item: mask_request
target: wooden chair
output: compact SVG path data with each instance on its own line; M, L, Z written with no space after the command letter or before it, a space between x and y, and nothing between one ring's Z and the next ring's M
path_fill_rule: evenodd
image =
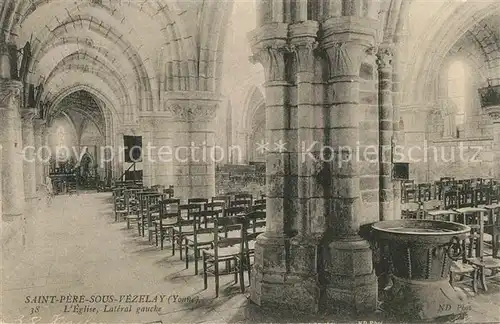
M225 206L226 207L230 207L231 197L230 195L217 195L219 196L212 197L211 202L224 202Z
M491 237L491 243L487 242L484 243L488 245L488 243L491 245L492 252L490 256L495 258L499 258L498 254L500 246L500 204L494 204L490 205L483 206L488 212L488 222L484 225L485 229L485 233L488 233Z
M265 198L263 199L258 199L254 201L254 205L266 205L266 200Z
M193 235L184 235L185 259L185 268L188 269L189 267L189 252L190 248L193 252L193 255L195 271L195 275L199 274L198 273L198 261L200 258L200 250L203 249L209 248L214 246L213 235L214 228L205 226L203 229L200 225L201 225L203 219L205 224L207 223L207 218L210 218L214 223L220 217L222 217L222 210L213 210L211 211L205 210L193 215L194 222Z
M163 189L163 193L164 193L166 198L169 199L175 198L174 197L175 192L174 190L174 186L170 185L168 189Z
M133 221L137 222L138 221L139 205L138 193L142 191L142 189L128 189L128 200L126 206L127 212L125 218L127 222L127 229L130 229L130 222Z
M170 238L173 242L173 228L179 220L180 216L180 199L171 198L167 198L160 201L160 214L158 218L155 222L156 230L156 247L159 241L161 251L164 247L164 241L170 232Z
M202 249L203 271L204 290L208 288L208 274L215 276L215 289L216 297L219 297L219 277L224 274L234 274L235 283L237 283L239 277L241 293L245 291L243 272L243 268L241 262L245 256L245 244L247 228L247 220L243 216L239 217L222 217L215 220L213 231L213 235L214 249ZM237 237L228 237L227 234L222 238L219 233L226 231L229 228L233 228L238 225L240 235ZM230 263L234 264L233 270L227 269L226 273L221 273L219 266L220 262Z
M172 233L172 254L175 255L175 244L177 243L179 248L180 260L184 259L183 258L183 240L184 236L189 235L193 235L195 222L194 215L195 213L199 213L201 210L201 204L185 204L179 206L179 219L177 223L173 226Z
M247 201L247 205L250 206L253 204L253 195L249 193L238 193L240 194L235 194L235 201Z
M424 183L422 184L418 184L417 189L418 194L417 196L418 202L421 202L428 201L432 199L432 187L430 183Z
M158 227L155 222L159 218L160 214L161 205L160 203L163 199L163 194L159 193L154 194L146 195L146 210L145 219L143 219L143 228L147 227L148 231L148 239L151 243L153 236L158 237L157 231ZM156 245L158 242L156 238Z
M500 273L500 259L485 255L484 247L484 223L487 216L488 210L481 208L463 208L456 211L463 215L463 220L465 224L471 227L471 235L467 262L475 267L477 271L477 275L480 279L481 285L484 291L488 290L486 282L489 279L499 277ZM486 271L490 271L490 274L486 274Z
M197 204L201 205L202 211L204 207L209 201L209 200L205 198L191 198L189 199L188 200L188 204Z
M401 218L404 219L417 219L420 214L421 207L419 203L415 202L407 202L409 203L405 203L402 207L401 214Z
M242 215L244 212L245 214L246 208L244 207L240 207L230 207L225 209L224 212L224 217L228 217Z
M146 190L139 193L138 194L139 203L138 210L137 224L139 235L144 236L145 234L145 224L147 209L147 196L152 194L156 194L156 192L150 190Z
M224 211L226 206L224 202L220 201L215 201L217 202L213 202L205 204L204 209L204 210L209 211L216 211L220 212L221 215L224 215ZM203 217L205 228L208 227L208 221L210 216L206 216L209 214L207 214Z
M471 258L468 254L469 248L467 244L468 240L470 242L470 233L467 238L455 242L455 247L450 246L450 250L452 248L458 250L455 256L450 251L446 251L452 260L450 268L449 281L450 285L453 287L458 284L463 283L470 283L472 287L474 292L477 293L478 281L478 272L476 268L467 261ZM460 276L458 280L455 279L456 276Z
M416 199L416 193L415 184L414 180L403 180L401 186L401 203L407 203Z
M120 220L124 217L125 217L127 213L127 209L128 197L127 189L123 188L118 188L114 190L114 206L115 222L119 221Z

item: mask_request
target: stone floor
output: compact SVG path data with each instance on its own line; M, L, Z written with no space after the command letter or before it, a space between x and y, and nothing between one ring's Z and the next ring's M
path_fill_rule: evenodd
M275 310L263 310L248 302L246 295L239 293L239 285L233 284L231 275L221 281L221 297L215 298L213 283L209 277L209 289L204 292L202 276L195 276L192 267L186 270L178 255L171 256L170 248L162 251L150 245L133 230L127 230L124 223L114 223L109 193L96 194L82 194L73 197L57 196L48 207L39 207L33 215L28 215L34 235L27 243L32 246L19 257L3 256L2 265L1 323L195 323L210 322L214 323L255 322L323 322L368 321L388 322L381 312L367 317L353 318L347 315L301 315ZM500 286L491 285L489 293L483 293L471 299L472 310L464 322L500 322ZM147 303L129 303L126 299L141 295L161 295L165 300ZM43 303L31 302L37 296L54 296L55 303ZM100 298L108 298L112 295L115 301L98 302ZM106 303L106 310L122 307L118 312L105 311ZM73 312L79 308L81 313Z

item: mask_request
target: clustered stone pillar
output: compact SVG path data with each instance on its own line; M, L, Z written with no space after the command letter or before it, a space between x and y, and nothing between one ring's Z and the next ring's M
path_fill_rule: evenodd
M285 307L310 311L318 310L320 306L327 309L336 308L341 304L353 308L357 311L374 310L377 302L377 283L372 264L372 253L369 243L358 235L362 223L378 221L378 182L373 200L376 206L374 214L365 211L361 196L358 162L353 155L360 140L360 124L363 119L360 101L359 71L368 49L373 48L374 37L371 21L353 22L347 17L331 19L322 23L323 30L318 33L318 23L300 18L297 24L274 23L263 25L252 33L253 57L263 65L266 76L266 115L267 141L271 147L278 147L280 142L287 142L286 149L268 152L266 159L267 201L267 219L266 232L257 238L254 267L251 284L251 300L260 305ZM315 75L315 63L329 66L329 80L324 80L322 73ZM317 40L321 46L318 50L327 52L327 61L315 50ZM324 143L334 149L328 153L323 148ZM317 89L324 93L326 97L316 96ZM324 104L328 105L328 113L324 117ZM303 16L306 10L298 10L297 14ZM374 177L378 176L378 163ZM340 151L334 148L345 147ZM318 34L323 36L316 40Z
M35 116L34 111L30 109L26 109L22 114L22 150L24 177L24 188L25 198L27 202L31 203L34 198L36 198L36 187L37 183L36 172L36 164L40 161L37 161L36 155L34 127L34 123L33 119Z
M387 220L394 219L394 195L392 179L392 147L394 132L392 97L392 52L390 48L384 47L379 49L377 62L379 74L379 125L380 151L379 155L380 171L379 181L380 185L380 216L381 220Z
M330 69L330 91L333 95L329 101L330 117L330 144L336 149L334 163L331 167L333 172L332 195L332 209L328 221L327 238L322 254L322 273L325 307L330 308L342 305L357 312L362 312L375 309L377 302L377 282L372 263L372 253L369 243L359 236L360 226L364 223L374 222L379 220L378 209L366 215L361 195L360 178L360 163L374 163L374 161L366 161L364 154L357 154L360 143L360 123L365 119L360 103L360 87L359 74L361 66L374 44L374 31L371 27L371 21L363 20L352 20L348 17L333 17L322 23L323 31L322 47L326 50ZM379 198L374 196L368 203L376 203L371 200Z

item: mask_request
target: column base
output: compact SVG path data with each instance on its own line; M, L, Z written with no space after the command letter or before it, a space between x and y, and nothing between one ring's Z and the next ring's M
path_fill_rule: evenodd
M322 292L321 299L321 308L328 312L336 312L340 309L344 309L352 313L359 314L373 312L377 309L378 293L378 286L372 260L372 251L368 242L360 238L353 238L348 240L342 240L334 241L327 245L322 254L323 260L323 268L320 276Z
M398 278L393 276L393 286L388 294L388 300L384 302L384 309L396 317L408 320L431 320L439 318L465 316L471 308L467 300L467 296L454 290L447 280L435 281L417 281Z
M25 231L26 223L22 214L18 214L14 215L2 214L2 220L1 229L2 235L1 239L2 241L2 253L4 260L14 256L19 255L20 252L24 251L25 245Z
M273 237L268 233L264 233L257 238L255 250L255 261L252 273L250 292L250 300L261 307L276 307L305 312L318 312L320 292L315 272L316 266L316 246L299 240L280 237ZM291 266L286 265L289 259ZM311 272L306 271L311 268Z

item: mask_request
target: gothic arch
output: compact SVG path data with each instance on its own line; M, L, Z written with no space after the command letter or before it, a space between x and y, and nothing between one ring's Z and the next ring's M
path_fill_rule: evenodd
M262 91L257 86L253 85L248 91L244 101L242 119L240 125L244 125L245 129L249 131L252 129L253 118L258 109L263 105L265 105L265 98Z

